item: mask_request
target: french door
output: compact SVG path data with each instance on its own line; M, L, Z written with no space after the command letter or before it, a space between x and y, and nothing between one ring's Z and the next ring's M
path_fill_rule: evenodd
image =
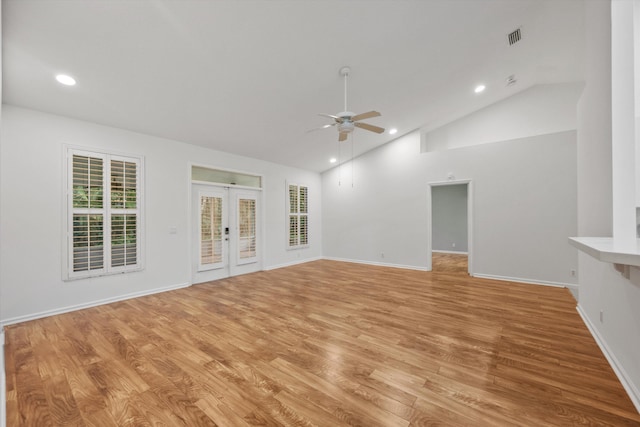
M193 283L199 283L261 270L262 264L260 249L261 243L260 216L261 212L260 199L260 191L247 189L236 189L210 185L192 184L192 239L193 243L192 254Z

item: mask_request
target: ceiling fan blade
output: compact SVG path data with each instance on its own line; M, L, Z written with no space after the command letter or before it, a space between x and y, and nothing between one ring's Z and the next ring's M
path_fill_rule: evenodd
M342 142L346 140L348 136L348 133L346 132L343 132L339 133L339 142Z
M305 133L309 133L315 131L325 129L336 125L337 123L333 122L335 123L327 124L325 125L320 127L311 129L306 131Z
M342 123L342 117L335 116L332 114L328 114L320 113L319 116L325 117L329 119L332 119L339 123Z
M381 134L385 131L385 129L377 126L372 125L365 123L360 123L356 122L355 124L354 122L354 126L370 131Z
M380 113L376 111L368 111L370 112L363 113L352 117L352 121L357 121L367 119L369 118L381 116L381 113Z

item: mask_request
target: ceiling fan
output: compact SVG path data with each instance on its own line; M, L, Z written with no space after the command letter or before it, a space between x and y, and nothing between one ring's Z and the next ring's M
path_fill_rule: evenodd
M358 114L348 111L347 106L347 82L351 70L349 66L344 66L339 70L339 74L344 77L344 111L336 114L337 115L325 114L318 114L321 116L333 119L334 122L323 126L317 129L323 129L336 126L339 132L338 140L341 142L346 140L348 136L356 127L380 134L384 132L384 128L361 122L359 121L370 118L381 116L379 112L375 111L371 111L364 113Z

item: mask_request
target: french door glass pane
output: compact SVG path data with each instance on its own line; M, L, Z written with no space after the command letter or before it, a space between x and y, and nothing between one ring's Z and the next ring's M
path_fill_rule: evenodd
M256 256L256 201L253 199L239 199L238 203L239 243L239 255L240 259L252 258Z
M200 265L214 264L222 262L222 197L201 196L200 204L201 230L200 240L201 248L200 252L201 256Z

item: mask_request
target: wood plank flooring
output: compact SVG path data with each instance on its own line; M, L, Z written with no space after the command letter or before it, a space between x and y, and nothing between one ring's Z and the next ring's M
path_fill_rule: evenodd
M475 279L463 274L412 271L321 260L283 269L251 274L6 327L7 426L269 426L483 426L640 425L640 417L575 310L575 301L566 289Z
M444 272L453 273L468 274L468 254L459 254L436 252L432 252L432 271L437 272Z

